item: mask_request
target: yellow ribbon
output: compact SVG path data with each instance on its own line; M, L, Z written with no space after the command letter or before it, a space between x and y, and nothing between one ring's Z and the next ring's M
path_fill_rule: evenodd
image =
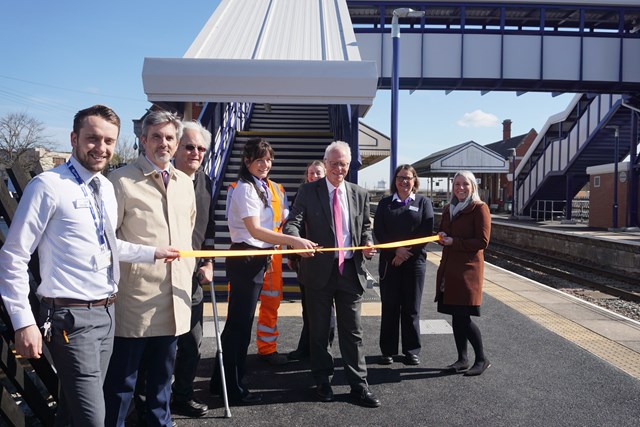
M254 250L201 250L179 251L181 258L193 257L204 258L224 257L269 255L278 254L295 254L336 251L338 250L349 251L360 250L372 248L381 249L386 249L417 245L431 242L435 242L440 238L436 235L422 238L372 245L374 246L363 246L336 248L327 248L321 247L313 249L276 249Z

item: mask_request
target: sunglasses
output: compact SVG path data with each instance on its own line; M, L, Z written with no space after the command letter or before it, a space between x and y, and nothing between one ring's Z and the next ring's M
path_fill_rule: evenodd
M199 153L205 153L207 150L208 149L202 146L196 146L192 144L188 144L184 146L184 149L189 152L192 152L197 149Z

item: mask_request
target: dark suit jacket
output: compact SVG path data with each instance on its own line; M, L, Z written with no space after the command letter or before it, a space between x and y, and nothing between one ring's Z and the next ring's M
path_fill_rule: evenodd
M194 186L197 213L192 238L192 245L194 250L214 250L213 240L215 236L215 205L212 201L212 185L209 177L201 168L195 173ZM192 305L196 305L203 301L203 291L198 280L195 276L192 279ZM204 243L208 240L212 242L209 245ZM200 262L197 262L195 268L198 269Z
M302 185L298 192L283 231L287 235L303 236L323 247L335 247L335 231L326 178ZM345 186L347 194L351 237L353 246L362 246L369 242L373 242L371 231L371 224L368 191L354 184L346 182ZM315 256L301 259L299 276L301 283L308 287L318 289L327 285L335 258L335 252L318 252ZM366 285L366 278L364 270L364 258L361 250L354 251L354 260L360 284L364 291Z

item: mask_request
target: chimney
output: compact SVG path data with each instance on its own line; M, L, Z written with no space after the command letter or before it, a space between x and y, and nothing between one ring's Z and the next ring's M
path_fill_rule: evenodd
M511 138L511 125L512 121L510 119L506 119L502 122L503 126L503 142Z

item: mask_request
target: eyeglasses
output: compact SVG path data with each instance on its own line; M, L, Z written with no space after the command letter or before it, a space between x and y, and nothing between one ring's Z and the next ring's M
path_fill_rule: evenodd
M414 178L415 177L400 176L396 176L395 178L396 182L401 182L399 183L405 182L409 182L413 180Z
M205 153L207 150L208 149L202 146L196 146L192 144L188 144L184 146L184 149L189 152L192 152L197 149L199 153Z
M347 162L327 161L330 167L334 169L340 168L347 169L351 163Z

